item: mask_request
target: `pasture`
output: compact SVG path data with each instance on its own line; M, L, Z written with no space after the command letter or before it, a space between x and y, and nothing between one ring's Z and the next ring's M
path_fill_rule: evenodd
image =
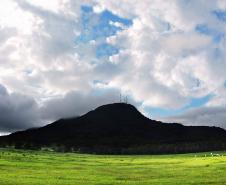
M35 151L12 150L0 149L0 185L150 185L192 185L200 184L201 185L221 185L226 184L226 153L222 153L214 152L214 154L218 153L220 156L212 156L208 153L168 155L133 155L129 156L111 155L93 155L69 153L62 153Z

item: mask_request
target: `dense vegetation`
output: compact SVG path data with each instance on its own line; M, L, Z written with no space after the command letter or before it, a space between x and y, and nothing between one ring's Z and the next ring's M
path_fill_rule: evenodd
M0 149L0 184L3 185L83 185L145 185L149 184L156 185L192 185L190 184L197 185L212 185L222 185L226 184L226 153L217 153L220 155L212 156L208 153L169 155L158 155L154 156L142 155L141 156L99 155L76 154L70 153L59 153L39 151L8 150L4 149Z

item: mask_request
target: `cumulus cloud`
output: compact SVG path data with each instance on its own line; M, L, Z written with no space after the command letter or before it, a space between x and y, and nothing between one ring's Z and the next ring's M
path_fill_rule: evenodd
M2 45L0 52L1 56L6 56L1 60L5 63L0 66L1 78L1 83L6 85L13 91L24 92L27 94L34 96L39 96L41 92L44 96L48 96L48 94L65 93L68 91L83 87L88 89L88 74L90 70L89 64L85 64L84 57L80 55L81 48L74 42L77 34L80 32L80 24L78 18L80 14L81 3L73 3L73 1L58 1L60 9L58 12L54 12L43 7L34 5L31 0L31 2L21 0L19 1L12 1L10 6L15 6L15 11L10 15L14 21L9 22L12 24L5 23L5 28L15 28L16 32L5 42ZM86 55L91 58L94 54L94 49L87 49L88 45L86 48ZM18 22L16 17L20 17L22 21L18 21L23 25L17 26ZM77 78L81 76L84 78L83 83ZM69 13L73 7L74 13ZM24 26L26 30L22 29ZM17 75L16 79L13 77Z
M51 120L81 114L96 106L113 101L120 91L130 96L132 101L138 103L143 107L151 107L177 109L187 106L192 98L199 98L211 94L215 95L207 104L212 112L218 107L225 107L226 90L224 86L226 78L225 70L226 66L225 55L226 44L225 37L226 28L224 20L219 18L219 13L226 12L226 3L222 0L213 1L193 0L145 0L141 1L131 0L114 1L96 0L75 1L71 0L51 0L47 1L41 0L2 0L0 8L0 83L8 88L0 87L2 93L0 101L2 111L7 109L5 101L9 101L12 107L16 106L14 101L17 97L20 102L18 106L30 107L31 117L27 116L26 111L12 108L12 119L18 115L25 124L18 122L8 129L19 129L26 126L29 121L32 127L36 121L41 125L42 121ZM116 19L104 24L117 27L117 31L105 35L99 38L91 37L84 42L78 40L83 34L91 35L90 31L96 29L90 29L101 21L106 10L112 13L106 15L110 17L116 16L130 20L132 25L124 25ZM97 56L98 45L105 43L118 50L101 58ZM81 6L92 6L90 16L94 18L90 22L88 27L84 29L84 22L88 19L83 14ZM209 114L214 116L205 121L212 124L212 118L223 124L223 117L217 114ZM110 90L100 97L96 96L96 88L100 93ZM13 125L13 120L3 122ZM112 31L105 27L105 33Z
M224 38L218 43L214 43L211 36L204 33L200 33L195 29L198 24L205 23L212 25L219 25L219 21L210 13L215 9L219 8L218 3L210 1L207 4L202 1L176 1L172 2L166 1L162 2L160 7L159 1L147 1L149 0L138 3L123 1L119 9L116 10L117 2L105 2L104 7L108 8L131 17L135 16L134 23L132 27L119 33L115 36L108 38L108 42L124 49L118 55L110 57L114 63L125 64L127 61L133 70L127 67L130 76L126 71L125 76L121 75L119 81L123 83L119 84L126 89L128 85L122 82L125 77L133 78L131 74L136 74L136 78L139 83L139 88L143 84L145 88L141 91L142 87L137 90L135 80L131 80L131 85L127 88L140 100L144 99L146 103L151 106L172 107L184 106L188 97L200 97L216 91L223 84L226 77L221 71L226 64L220 57L216 57L216 47L221 56L223 52ZM133 11L134 15L127 14L126 7L130 7ZM146 4L150 5L147 12L143 10ZM118 81L114 80L112 83L118 84ZM196 6L202 9L197 11Z

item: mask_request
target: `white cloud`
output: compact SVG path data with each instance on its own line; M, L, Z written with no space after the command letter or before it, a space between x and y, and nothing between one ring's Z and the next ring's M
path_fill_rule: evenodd
M76 35L80 30L79 20L81 3L77 3L58 1L58 2L62 7L64 4L69 6L68 11L71 8L75 8L75 14L68 14L66 10L61 12L55 12L49 11L48 4L47 7L42 5L41 0L39 3L40 7L32 5L39 2L34 2L19 1L12 2L8 6L18 11L6 11L6 13L11 14L13 21L4 19L7 24L1 24L5 26L2 31L11 29L13 33L10 35L5 35L3 39L7 39L0 46L0 53L3 58L0 66L1 78L1 83L6 85L12 91L24 92L25 93L39 98L43 93L43 97L48 96L50 92L55 94L60 93L65 93L69 91L79 89L83 85L85 89L89 86L87 76L89 76L90 67L86 60L91 58L95 55L93 46L86 46L86 51L82 51L82 45L76 46L74 42ZM80 79L82 75L84 79L82 83ZM20 16L20 22L15 18ZM84 56L80 55L81 52L85 52ZM76 13L76 7L78 11Z
M141 102L143 106L170 108L181 108L188 104L191 97L200 97L210 94L215 94L208 104L209 107L226 105L225 99L226 95L224 84L226 77L225 70L226 66L225 55L226 44L224 36L219 42L214 42L213 35L198 33L195 29L197 25L204 24L225 34L226 30L225 24L217 19L211 12L216 9L225 9L225 2L221 0L216 1L208 0L173 1L169 0L156 0L130 1L124 0L120 1L88 0L83 1L63 0L51 0L47 1L39 0L2 0L0 8L0 83L7 87L9 93L25 94L33 99L39 105L45 105L46 109L52 107L44 103L50 101L63 102L58 98L63 96L65 101L70 104L70 98L75 99L74 104L78 101L75 96L86 99L91 99L90 108L97 104L92 92L97 86L103 90L113 88L131 96L137 102ZM106 9L122 17L133 19L133 26L125 27L117 22L109 22L113 25L124 29L122 31L118 31L116 35L106 38L106 41L120 49L118 54L102 59L96 58L96 50L99 40L95 40L85 43L76 43L75 38L81 33L81 5L89 5L94 6L94 12L100 13ZM81 106L90 107L82 100L76 107L70 106L70 110L59 109L56 114L64 116L78 109L84 110ZM110 94L107 99L111 100L115 93ZM94 84L95 80L103 82L103 84Z
M157 1L148 0L137 3L122 1L118 7L117 2L104 2L102 6L122 15L130 17L135 17L133 26L108 39L108 42L117 46L123 49L120 53L110 58L114 63L121 64L126 64L128 71L124 73L127 83L120 83L121 86L131 90L134 97L140 96L139 100L143 99L148 104L152 106L173 107L184 106L188 97L199 97L204 96L210 93L217 93L217 89L223 86L224 81L226 77L222 70L225 68L226 62L224 61L225 57L218 58L215 54L216 48L219 48L219 53L223 53L225 46L224 39L219 43L214 43L211 36L199 33L197 33L195 29L198 24L208 24L223 28L221 31L225 30L225 26L219 25L219 21L211 12L218 8L219 3L211 1ZM139 83L135 83L127 87L134 82L135 77ZM123 74L119 80L122 82ZM132 10L133 16L130 12L129 9Z

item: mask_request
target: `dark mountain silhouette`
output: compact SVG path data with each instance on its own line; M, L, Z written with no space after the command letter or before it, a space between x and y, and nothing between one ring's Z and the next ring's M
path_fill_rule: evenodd
M0 146L13 146L17 148L38 149L45 147L50 147L57 150L64 151L77 151L91 153L103 153L120 154L124 153L128 154L133 153L141 154L152 153L176 153L193 152L217 150L222 150L226 149L226 131L220 128L215 127L197 126L184 126L180 124L172 123L174 124L163 123L149 119L144 116L133 106L129 104L119 103L104 105L80 117L68 119L61 119L53 123L43 127L17 132L7 136L0 137Z

